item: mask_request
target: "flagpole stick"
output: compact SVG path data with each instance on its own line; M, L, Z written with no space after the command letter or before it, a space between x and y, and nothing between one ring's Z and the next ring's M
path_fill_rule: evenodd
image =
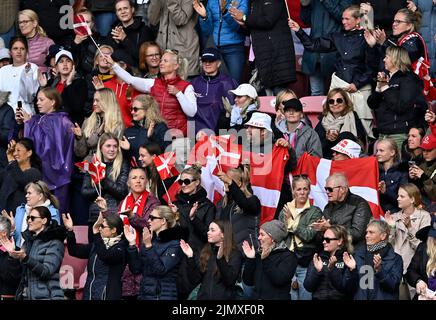
M89 36L93 42L100 54L101 55L104 57L104 55L102 51L100 49L98 45L94 39L92 35L89 35Z
M163 180L161 180L162 183L165 191L167 195L169 202L170 203L172 203L170 196L166 187Z
M99 187L100 192L98 194L100 198L101 196L101 186L99 174L99 170L97 167L97 176ZM94 153L94 158L95 160L96 156Z
M94 187L95 188L98 195L99 195L99 193L96 185L92 179L91 177L91 183Z
M288 18L291 18L290 15L288 6L287 1L288 0L284 0L286 7L287 15L288 13Z

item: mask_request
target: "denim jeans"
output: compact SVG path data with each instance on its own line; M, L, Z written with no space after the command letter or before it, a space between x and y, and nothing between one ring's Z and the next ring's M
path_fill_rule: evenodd
M5 48L9 48L9 44L10 40L14 35L15 37L16 32L15 25L12 25L12 26L6 33L0 34L0 37L4 40L5 46Z
M324 95L325 90L324 77L319 73L314 74L316 75L310 75L310 82L311 96L320 96Z
M103 12L99 13L94 13L96 27L101 36L107 37L106 36L110 35L111 29L112 24L116 21L117 18L115 14L111 12Z
M243 43L239 44L220 46L219 50L225 63L231 77L239 83L240 83L245 64L245 49Z
M307 268L302 267L298 265L296 270L295 275L292 281L297 281L298 283L298 291L291 288L291 292L290 292L292 301L293 300L312 300L312 294L305 289L303 285L306 276L307 270Z

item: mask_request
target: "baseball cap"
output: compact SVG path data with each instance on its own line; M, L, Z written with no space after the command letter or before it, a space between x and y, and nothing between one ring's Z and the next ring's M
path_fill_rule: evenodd
M235 89L233 90L229 90L229 92L230 92L237 96L248 96L253 99L256 99L258 95L256 89L252 86L249 84L245 83L240 85Z
M303 111L303 106L300 101L299 99L293 98L282 102L283 106L283 110L285 111L288 109L293 109L297 111Z
M267 114L266 113L254 112L251 117L249 121L244 125L247 126L251 126L261 128L263 128L271 132L272 132L271 125L271 117Z
M69 58L70 60L74 62L73 56L72 55L70 51L64 50L60 50L57 54L56 52L55 61L56 65L59 61L61 57L65 56Z
M420 147L424 150L434 150L432 149L436 148L436 137L432 134L428 134L430 135L425 136L422 141Z
M351 158L359 158L360 153L361 149L360 145L353 141L349 139L343 139L337 144L333 147L330 149L346 155L350 157Z
M221 56L219 51L215 48L211 47L210 48L206 48L201 56L201 60L204 61L212 61L221 60Z
M8 49L6 48L1 48L0 51L0 60L9 59L10 59L10 54Z

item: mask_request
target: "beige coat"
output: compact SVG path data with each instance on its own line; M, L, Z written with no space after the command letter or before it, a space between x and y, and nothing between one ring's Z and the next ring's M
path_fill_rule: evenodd
M160 45L163 50L168 49L174 49L178 51L180 56L188 60L188 76L199 75L199 41L195 26L197 22L198 14L193 10L193 0L151 0L148 11L150 25L159 25L159 29L156 41Z
M11 28L15 21L17 17L19 2L18 0L1 0L0 3L0 34L2 33L6 33ZM4 45L8 46L8 43Z
M395 223L395 227L391 227L391 230L389 238L390 243L393 245L395 252L401 256L403 260L403 272L406 273L407 269L416 250L421 241L415 237L416 233L421 229L426 226L430 225L431 220L431 216L426 210L416 209L410 217L411 219L411 227L412 228L408 229L401 220L402 211L397 212L393 216Z

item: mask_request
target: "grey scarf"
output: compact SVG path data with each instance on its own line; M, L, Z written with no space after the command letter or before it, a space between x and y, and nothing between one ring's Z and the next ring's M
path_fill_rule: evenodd
M388 242L387 240L383 241L382 241L373 245L367 245L367 251L370 252L375 252L381 249L382 249L387 246Z

